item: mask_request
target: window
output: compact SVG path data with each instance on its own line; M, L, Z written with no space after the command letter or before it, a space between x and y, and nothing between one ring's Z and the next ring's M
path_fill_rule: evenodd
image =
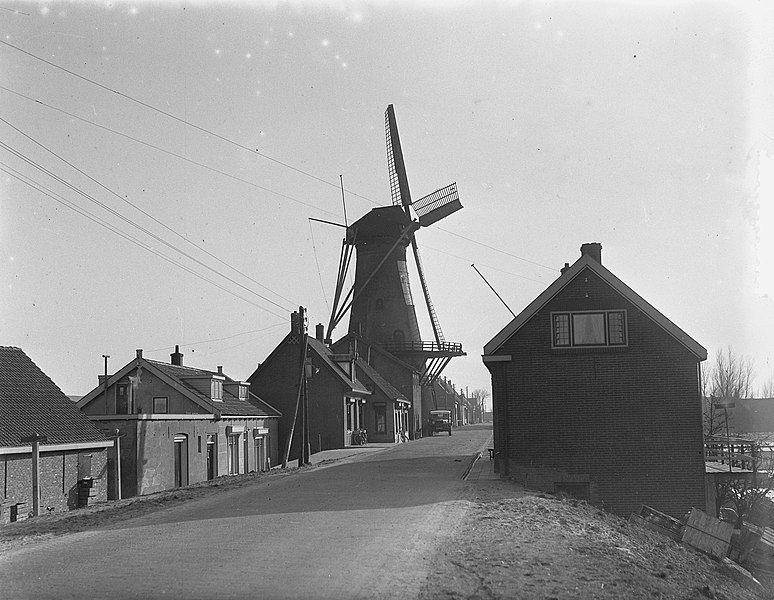
M248 386L242 385L240 385L238 391L240 400L247 400L249 392L249 390Z
M626 311L621 310L613 311L599 311L552 313L552 347L556 348L579 347L621 346L627 346L627 330Z
M218 401L222 401L223 397L223 383L221 380L213 379L211 382L211 396L212 400Z
M129 414L129 394L128 392L129 388L128 384L118 384L116 387L116 414Z
M168 412L168 397L153 397L153 413L164 414Z
M386 433L386 405L382 404L374 404L375 426L375 432L378 434L382 434Z

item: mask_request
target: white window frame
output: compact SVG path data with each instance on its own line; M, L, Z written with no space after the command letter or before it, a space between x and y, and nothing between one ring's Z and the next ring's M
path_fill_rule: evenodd
M624 348L629 346L628 313L626 309L605 309L603 310L571 311L552 311L550 314L551 336L551 348L561 350L565 349L600 348ZM575 339L574 322L573 316L590 315L602 315L604 318L604 343L588 343L584 344L576 343ZM610 314L618 314L622 315L622 328L623 342L611 342L611 325ZM557 336L556 332L557 320L561 315L567 317L569 342L566 344L557 344Z

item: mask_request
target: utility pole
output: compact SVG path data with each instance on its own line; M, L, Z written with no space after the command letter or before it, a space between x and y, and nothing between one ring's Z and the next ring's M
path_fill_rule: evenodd
M122 435L119 429L114 429L113 431L115 454L116 452L115 467L116 493L116 500L122 500L121 469L120 436ZM102 355L104 362L104 389L105 409L107 412L109 383L108 380L108 360L111 355Z
M308 340L304 307L299 306L299 311L292 313L291 321L292 325L292 332L299 336L298 341L300 348L300 361L299 368L300 374L297 386L297 396L295 410L293 420L285 444L282 463L282 467L285 468L289 459L290 452L295 431L299 418L304 421L304 412L305 408L302 404L305 389L306 367L306 357ZM308 435L304 430L305 425L302 421L301 426L301 441L302 447L299 452L299 466L303 465L304 457L304 453L303 446Z
M40 506L40 494L39 459L39 443L47 441L47 436L34 433L32 435L23 437L20 440L22 444L31 444L32 464L32 482L33 504L33 516L39 516Z
M120 431L120 429L113 429L113 436L115 441L116 461L116 488L117 500L122 500L121 468L121 460L120 437L124 435Z

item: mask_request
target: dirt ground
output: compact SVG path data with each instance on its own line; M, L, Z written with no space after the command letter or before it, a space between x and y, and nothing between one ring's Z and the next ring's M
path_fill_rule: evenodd
M717 562L660 534L631 525L626 521L578 501L528 493L514 484L495 481L468 486L467 517L450 528L448 541L432 560L427 580L420 594L420 600L476 598L481 599L623 599L748 600L765 597L742 586L722 572ZM175 490L93 506L67 513L52 514L0 527L0 561L5 551L69 533L102 527L225 489L251 484L257 478L292 476L296 468L264 474L252 474L214 481Z
M771 596L746 589L723 572L718 562L661 534L647 530L577 500L529 493L512 483L493 482L471 486L467 518L456 526L449 542L435 558L420 600L477 598L482 599L625 599L745 600Z

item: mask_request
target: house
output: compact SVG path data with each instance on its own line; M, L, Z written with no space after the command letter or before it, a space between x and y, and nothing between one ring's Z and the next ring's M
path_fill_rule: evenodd
M39 495L41 511L62 511L79 507L90 501L103 501L107 499L107 449L113 446L113 441L107 437L84 416L62 391L19 347L0 347L0 483L1 487L0 524L26 515L33 509L32 468L32 445L21 441L35 434L46 437L39 444Z
M398 395L392 406L394 420L390 430L395 432L394 440L399 442L422 437L422 407L426 405L424 398L427 394L427 386L420 386L421 374L415 367L378 344L372 344L359 335L351 332L332 344L333 351L351 354L360 358L360 364L365 363L396 391ZM365 424L373 423L370 410L371 405L366 404ZM318 325L318 339L322 334L322 328ZM372 439L370 427L366 427L369 433L369 440ZM392 441L392 439L386 439L382 441Z
M500 475L511 477L531 488L577 495L623 516L637 510L641 503L680 518L693 507L706 508L699 362L706 360L706 350L602 265L600 243L583 244L580 258L571 266L566 264L558 278L484 346L483 360L492 376L495 466Z
M141 495L212 479L219 476L267 470L278 462L278 422L281 414L255 394L248 383L229 378L219 366L215 372L185 366L177 345L169 363L145 359L141 349L136 351L136 358L108 377L101 376L98 385L78 402L77 406L104 431L119 436L120 454L120 488L116 487L115 469L111 469L111 498Z
M292 437L288 459L301 459L303 406L307 407L309 430L308 446L310 453L343 448L357 442L353 437L353 432L365 428L364 415L367 398L373 394L356 376L356 355L348 353L336 354L320 339L305 334L298 322L298 313L294 312L291 318L291 330L248 378L251 388L261 395L272 398L272 402L282 413L278 426L280 451L286 453L288 440ZM302 401L306 390L306 403Z

